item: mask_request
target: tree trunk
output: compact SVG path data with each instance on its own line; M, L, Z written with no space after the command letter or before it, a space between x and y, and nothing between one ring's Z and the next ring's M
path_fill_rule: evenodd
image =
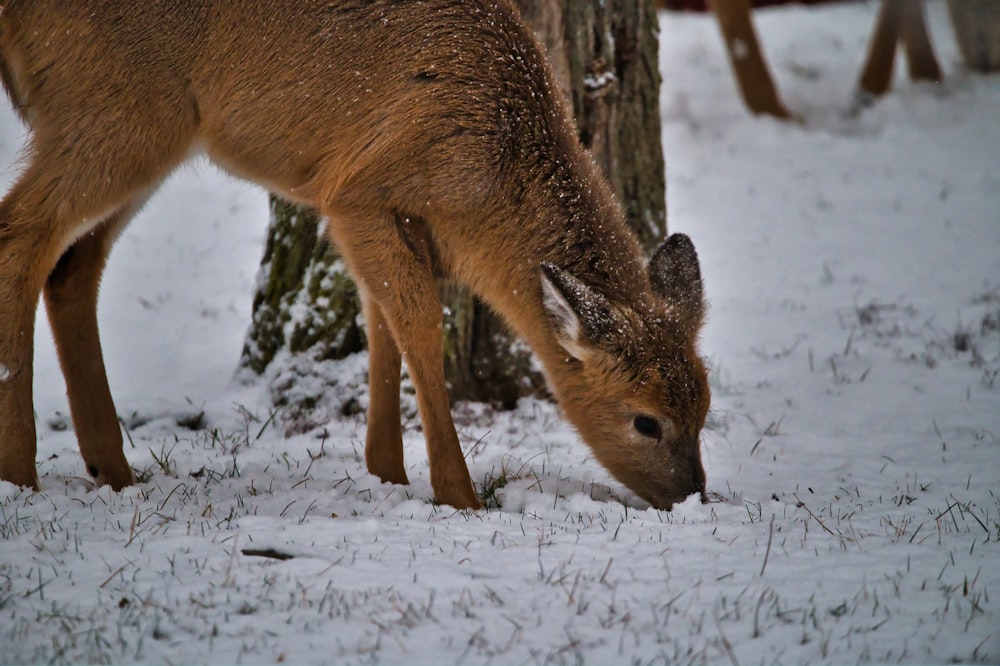
M262 374L281 350L285 349L294 354L308 352L318 360L339 359L364 348L364 335L360 322L361 307L356 288L334 250L322 236L320 220L314 211L298 207L272 195L270 199L271 221L261 266L258 286L254 296L252 321L243 350L242 363L258 374Z
M651 251L666 232L665 187L659 112L658 23L651 3L647 0L518 0L517 4L547 50L558 79L578 121L581 138L609 179L644 247ZM321 239L321 226L313 213L273 199L272 218L242 364L260 375L283 349L321 359L340 358L363 348L357 296L332 248ZM512 338L499 318L462 287L449 283L441 286L444 317L446 373L452 400L488 401L510 408L522 396L543 390L543 380L526 349Z
M608 178L632 226L646 249L651 251L666 233L665 179L660 127L658 51L659 28L653 4L644 0L561 0L518 0L517 5L547 52L556 76L572 106L581 141L591 152L596 162Z

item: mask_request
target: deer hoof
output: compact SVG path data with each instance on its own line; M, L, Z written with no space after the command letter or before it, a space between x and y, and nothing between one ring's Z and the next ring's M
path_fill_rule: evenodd
M439 503L450 505L457 509L471 509L475 510L482 509L483 505L471 485L467 487L462 486L450 489L444 492L435 491L435 497Z
M87 465L87 470L90 475L98 486L109 485L114 491L120 491L124 488L135 484L135 479L133 471L126 461L123 460L114 464L103 465L98 465L91 463Z

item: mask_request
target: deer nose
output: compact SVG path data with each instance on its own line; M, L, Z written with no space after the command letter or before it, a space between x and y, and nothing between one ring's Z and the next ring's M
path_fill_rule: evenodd
M674 480L674 486L654 499L646 499L657 508L669 510L674 503L682 502L692 494L697 494L702 504L707 502L706 487L706 476L697 449L696 453L688 458L677 471L681 473Z

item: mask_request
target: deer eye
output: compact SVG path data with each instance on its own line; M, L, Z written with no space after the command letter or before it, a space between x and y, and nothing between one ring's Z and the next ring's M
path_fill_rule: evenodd
M636 431L644 436L657 439L660 439L662 434L659 422L652 417L640 415L635 417L633 424Z

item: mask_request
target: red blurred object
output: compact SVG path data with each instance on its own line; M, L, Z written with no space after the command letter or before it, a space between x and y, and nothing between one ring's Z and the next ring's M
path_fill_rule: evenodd
M657 7L673 10L683 10L705 12L707 8L705 0L657 0ZM819 4L824 4L843 0L751 0L752 7L760 7L772 5L795 4L804 4L808 5Z

